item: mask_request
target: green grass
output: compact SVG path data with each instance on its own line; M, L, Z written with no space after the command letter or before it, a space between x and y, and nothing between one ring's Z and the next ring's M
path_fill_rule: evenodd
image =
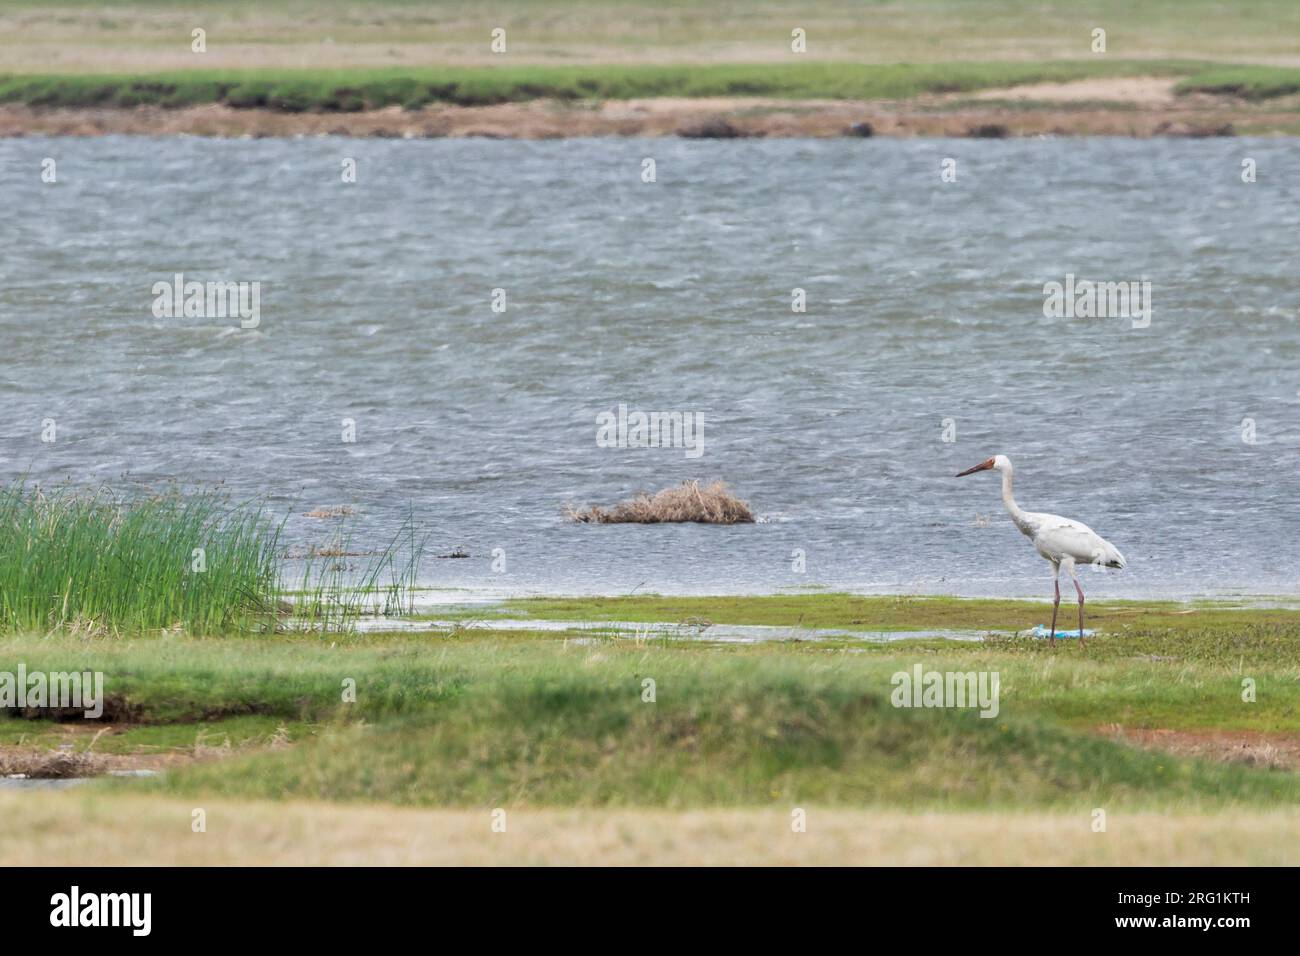
M1101 726L1300 732L1300 645L1294 625L1260 623L1247 611L1238 612L1235 644L1214 628L1143 629L1049 652L1040 642L1004 641L936 646L925 642L831 648L811 643L718 648L673 641L640 645L624 638L579 645L555 636L460 635L456 640L411 635L121 640L19 637L0 640L0 670L21 659L30 670L104 670L107 692L128 698L151 733L185 747L200 729L239 719L293 727L294 746L173 770L162 781L104 785L180 794L339 800L430 806L757 806L794 801L915 808L1198 808L1291 806L1300 800L1300 774L1179 758L1126 746L1096 733ZM968 711L893 708L891 676L918 663L931 670L997 670L1001 676L1001 713L990 721ZM14 723L30 734L31 721L0 721L0 742L12 739ZM1241 701L1243 676L1257 682L1257 702ZM656 681L656 702L641 700L646 677ZM356 682L356 703L342 701L347 679Z
M105 489L89 493L65 489L47 494L21 484L0 488L0 630L42 630L69 627L151 629L182 627L193 634L263 626L274 611L273 600L278 578L278 528L255 508L234 506L213 492L183 496L176 492L120 497Z
M1050 622L1051 604L1045 601L968 599L939 596L866 596L824 592L759 596L710 596L668 597L653 595L622 597L531 598L506 601L499 612L508 616L546 620L737 624L858 631L915 631L949 629L1013 632ZM1190 632L1239 637L1255 629L1280 628L1300 641L1300 609L1259 607L1247 609L1216 602L1088 602L1085 626L1119 635L1144 635L1146 640L1166 635L1176 639ZM1067 597L1063 599L1057 629L1068 629L1077 619L1077 605ZM1082 579L1086 591L1087 575Z
M1199 763L1138 751L1072 728L1094 722L1140 723L1146 715L1163 727L1169 715L1221 722L1236 717L1267 726L1297 726L1295 686L1266 687L1264 706L1241 704L1237 676L1227 672L1189 675L1174 667L1017 663L999 658L909 654L876 656L755 649L720 654L686 649L574 648L546 641L528 644L472 643L407 658L402 684L431 688L421 708L403 690L399 708L371 719L332 724L313 742L285 754L255 755L178 774L163 785L178 792L359 800L421 805L760 805L774 800L905 806L1183 805L1243 802L1267 805L1300 801L1300 779L1294 775ZM1003 673L1004 710L995 721L969 712L894 709L888 702L889 676L920 659L933 669L998 667ZM386 693L382 676L364 671L358 689L373 697ZM656 680L656 703L640 699L646 677Z
M281 541L281 527L256 503L234 504L216 491L117 494L105 487L91 492L66 487L48 493L20 482L0 489L0 632L42 632L62 629L132 633L169 629L194 634L263 632L285 627L344 630L364 611L398 612L417 574L422 546L410 517L388 545L369 556L361 571L352 571L333 558L309 558L301 565L299 585L291 593L285 584L289 568Z
M471 106L544 98L571 100L652 97L764 96L797 99L901 99L928 93L954 93L1045 82L1063 82L1094 77L1155 76L1183 77L1186 89L1200 89L1230 80L1254 98L1281 95L1300 84L1300 70L1263 67L1234 67L1227 71L1191 61L1145 61L1093 59L1034 63L968 63L880 65L848 63L570 66L529 65L525 66L331 70L199 71L121 75L12 75L0 77L0 102L46 107L131 107L143 105L178 107L217 103L239 108L261 107L284 111L349 112L397 105L411 109L437 103Z

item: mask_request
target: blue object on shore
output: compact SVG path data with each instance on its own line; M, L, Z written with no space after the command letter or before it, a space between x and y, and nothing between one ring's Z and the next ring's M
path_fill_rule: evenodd
M1037 638L1048 638L1050 633L1048 627L1044 625L1039 625L1029 631L1023 632ZM1056 630L1055 635L1056 639L1062 639L1077 638L1081 635L1077 628L1072 630ZM1093 636L1094 631L1090 629L1084 629L1083 634L1084 638Z

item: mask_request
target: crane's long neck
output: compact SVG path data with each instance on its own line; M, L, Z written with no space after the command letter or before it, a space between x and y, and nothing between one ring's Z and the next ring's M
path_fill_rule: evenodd
M1005 507L1015 524L1023 531L1027 528L1028 522L1025 513L1019 506L1013 496L1013 470L1009 463L1005 467L1000 469L1002 481L1001 495Z

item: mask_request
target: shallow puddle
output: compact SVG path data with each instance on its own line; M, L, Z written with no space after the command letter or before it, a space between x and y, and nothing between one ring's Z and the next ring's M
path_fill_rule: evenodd
M0 790L48 790L63 789L84 783L95 778L16 778L2 777L0 781Z
M991 632L980 630L939 629L907 631L860 631L840 629L820 629L765 625L715 624L577 621L493 618L468 620L425 618L366 618L357 622L357 629L364 632L450 632L454 630L567 632L592 632L592 637L629 638L636 640L691 640L704 642L749 644L776 641L854 640L876 642L938 638L965 641L979 641Z
M160 771L136 769L137 770L113 770L101 775L82 777L64 777L48 778L17 775L0 777L0 790L56 790L68 788L106 777L123 778L145 778L158 776Z

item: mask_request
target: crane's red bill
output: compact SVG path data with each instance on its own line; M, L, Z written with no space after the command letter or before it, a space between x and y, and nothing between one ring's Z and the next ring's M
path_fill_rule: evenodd
M991 469L994 465L994 459L991 458L978 465L957 474L955 477L961 477L983 470Z

